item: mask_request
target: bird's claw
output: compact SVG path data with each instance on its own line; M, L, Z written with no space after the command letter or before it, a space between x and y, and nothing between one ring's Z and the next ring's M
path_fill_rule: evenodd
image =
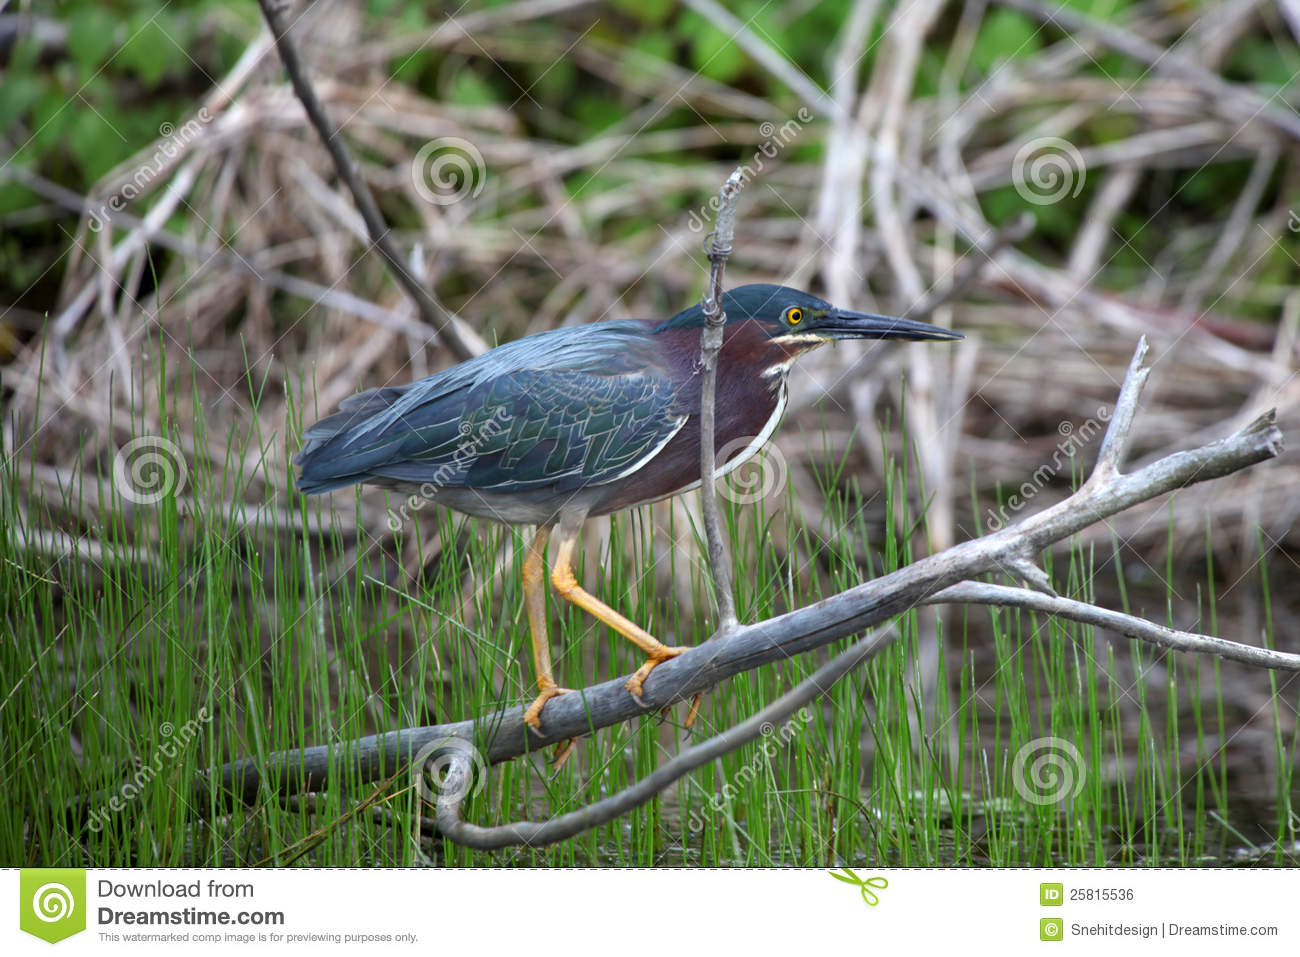
M524 723L540 733L541 729L541 712L544 705L552 698L568 693L572 693L573 689L563 688L552 685L543 689L525 711L523 717Z
M697 718L705 692L701 691L696 693L693 699L684 724L684 728L688 730L692 728Z
M626 682L625 687L641 707L646 706L642 698L644 682L654 668L665 661L669 660L690 650L690 646L678 646L674 647L664 646L662 650L649 657Z
M552 756L551 763L552 778L558 775L563 766L571 755L576 746L577 738L570 738L557 746Z
M695 694L692 700L685 720L682 726L684 730L690 730L697 718L704 694L701 690ZM667 719L677 702L673 702L661 709L660 714L660 724ZM644 707L644 703L636 699Z

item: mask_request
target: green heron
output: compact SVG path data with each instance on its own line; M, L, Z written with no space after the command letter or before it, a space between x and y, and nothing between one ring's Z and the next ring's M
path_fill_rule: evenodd
M523 566L524 591L539 692L523 716L528 725L540 729L542 708L550 698L567 692L554 679L546 628L543 574L548 540L558 523L561 541L550 572L554 590L634 643L648 657L625 685L638 700L651 669L688 649L668 646L579 586L570 563L583 520L663 499L692 489L700 483L699 425L701 332L705 323L703 308L697 304L666 320L620 320L544 331L498 347L462 364L406 385L373 389L345 399L338 411L309 428L295 463L302 467L296 486L305 493L318 493L365 482L419 496L481 518L537 529ZM755 284L732 289L722 298L726 321L716 378L715 446L736 451L716 469L722 476L759 451L771 437L787 404L787 373L798 355L836 339L956 340L961 335L921 322L842 310L813 295L777 285Z

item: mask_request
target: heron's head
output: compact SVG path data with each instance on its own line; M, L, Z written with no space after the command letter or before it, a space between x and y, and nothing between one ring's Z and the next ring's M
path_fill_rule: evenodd
M921 322L843 309L807 292L772 284L748 284L724 292L723 305L728 324L750 320L758 322L774 342L800 350L834 340L849 339L960 340L962 335L940 327ZM686 328L704 325L703 307L698 304L663 322L660 328Z

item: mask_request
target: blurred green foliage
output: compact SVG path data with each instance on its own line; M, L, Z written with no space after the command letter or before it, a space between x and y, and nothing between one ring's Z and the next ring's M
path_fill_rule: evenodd
M67 0L46 16L66 29L63 47L42 45L38 32L25 34L14 44L5 67L5 80L0 86L0 129L5 130L7 161L25 165L70 188L83 193L110 170L155 140L163 123L179 125L194 113L198 99L231 67L261 24L254 0L210 0L161 6L146 0ZM7 183L0 191L0 214L35 201L26 191Z
M113 168L155 141L164 124L182 125L263 26L255 0L199 0L161 5L145 0L66 0L42 15L66 30L64 42L50 45L25 35L9 51L0 90L0 124L8 159L84 195ZM463 107L508 109L527 132L540 139L576 143L607 133L662 130L725 121L727 116L702 116L666 89L655 109L610 76L601 75L572 53L577 44L589 44L631 79L646 76L648 59L662 60L793 111L801 102L724 32L674 0L612 0L552 17L503 27L477 42L402 53L385 66L389 75L426 96ZM823 88L829 87L833 42L848 17L853 0L784 4L761 0L726 0L727 9ZM1021 67L1067 36L1014 10L990 5L977 28L967 66L956 79L960 91L974 90L1009 65ZM13 301L66 250L68 222L22 222L0 242L0 299ZM1079 192L1051 205L1031 206L1010 187L990 190L982 198L991 221L1004 222L1027 208L1039 221L1037 237L1047 252L1071 238L1103 177L1090 175ZM1233 49L1224 75L1269 97L1294 80L1300 56L1265 27L1250 31ZM363 0L362 38L431 34L450 14L472 15L508 1L461 4ZM1241 163L1217 161L1184 182L1178 207L1200 204L1195 213L1204 222L1227 209L1243 183ZM935 95L960 20L962 5L948 4L933 29L914 84L917 97ZM1114 142L1140 131L1130 111L1101 112L1068 134L1078 149ZM1114 83L1117 97L1148 73L1146 66L1115 54L1097 53L1085 69ZM1133 0L1067 0L1068 4L1100 20L1119 21L1135 6ZM656 154L659 163L743 159L746 151L724 142L680 156ZM1165 244L1171 223L1124 236L1136 257L1149 259ZM37 204L36 196L0 176L0 217ZM818 136L803 139L783 157L787 161L816 159L822 145ZM885 20L881 17L858 70L861 83L869 77ZM1173 15L1189 25L1211 0L1181 0ZM989 137L1030 136L1035 118L1026 116L1023 129L990 129ZM581 171L568 178L571 191L602 187ZM646 210L644 226L653 228L661 210Z

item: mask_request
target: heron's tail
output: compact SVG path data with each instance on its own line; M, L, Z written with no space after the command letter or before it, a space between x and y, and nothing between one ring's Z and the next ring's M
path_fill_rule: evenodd
M304 432L304 445L292 461L301 469L296 481L296 487L305 494L319 494L358 483L370 477L370 467L390 456L395 439L383 437L383 429L376 429L377 418L390 409L405 390L399 386L366 391L350 397L341 403L339 411L318 421Z

